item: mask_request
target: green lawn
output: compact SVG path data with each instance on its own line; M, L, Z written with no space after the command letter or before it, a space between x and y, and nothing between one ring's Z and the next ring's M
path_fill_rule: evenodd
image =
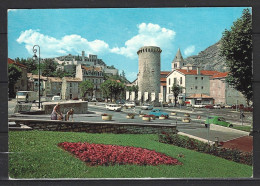
M234 130L235 129L244 131L249 132L251 131L251 126L247 126L237 125L233 125Z
M9 160L9 176L12 178L145 178L149 177L158 178L164 177L173 178L212 178L216 177L221 178L227 178L252 177L252 167L230 161L206 154L201 153L167 144L159 143L157 135L144 135L122 134L96 134L69 132L28 131L19 132L9 131ZM57 144L64 141L73 142L84 142L104 144L113 144L127 146L141 147L157 151L176 158L184 164L182 165L168 166L170 165L150 166L122 165L112 166L96 166L94 167L86 166L85 163L75 158L67 152L57 147ZM185 154L183 158L178 158L179 153Z

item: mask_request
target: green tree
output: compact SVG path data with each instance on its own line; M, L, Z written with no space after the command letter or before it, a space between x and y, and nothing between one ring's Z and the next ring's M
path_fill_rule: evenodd
M9 97L15 97L14 86L17 81L18 80L20 79L22 74L22 70L20 68L13 64L9 64L8 67L8 71L9 87Z
M85 81L82 82L82 84L81 82L79 86L81 91L82 96L85 100L87 93L88 93L93 91L94 87L94 85L91 81L87 80Z
M49 77L53 77L55 76L55 72L57 67L57 65L54 61L53 59L45 59L45 60L41 62L43 64L42 69L42 75L45 76Z
M249 9L244 9L242 16L238 20L234 22L230 30L225 30L222 37L221 42L222 44L221 49L221 53L226 59L226 64L229 69L229 73L227 78L227 82L244 95L247 100L248 105L251 100L253 95L252 86L252 28L252 16Z
M173 105L176 106L177 100L178 95L180 94L183 88L183 87L177 84L173 84L172 88L171 86L171 91L173 92L174 100L175 104Z
M107 80L101 84L101 89L103 93L103 97L104 95L107 99L109 96L111 100L116 99L117 99L119 95L123 93L125 89L125 85L123 83L119 82L118 82L115 80L107 79L109 80Z

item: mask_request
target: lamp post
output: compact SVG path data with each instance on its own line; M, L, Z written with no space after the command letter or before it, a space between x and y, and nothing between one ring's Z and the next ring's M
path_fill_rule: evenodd
M37 49L34 47L38 47L39 51L38 66L39 64L38 69L39 67L38 72L38 76L39 74L38 81L38 87L39 99L39 103L38 108L40 109L41 108L40 103L40 46L38 45L34 45L33 48L34 55L33 58L35 61L37 58L36 52L37 54Z

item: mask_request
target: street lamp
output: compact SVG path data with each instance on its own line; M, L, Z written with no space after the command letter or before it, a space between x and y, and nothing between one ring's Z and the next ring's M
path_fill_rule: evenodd
M37 58L37 54L36 56L37 50L35 47L38 47L39 49L39 54L38 63L39 61L38 66L39 64L38 69L38 74L39 72L38 76L39 74L38 81L38 85L39 99L39 103L38 108L40 109L41 108L40 105L40 46L38 45L34 45L33 47L34 57L33 55L33 60L36 60Z

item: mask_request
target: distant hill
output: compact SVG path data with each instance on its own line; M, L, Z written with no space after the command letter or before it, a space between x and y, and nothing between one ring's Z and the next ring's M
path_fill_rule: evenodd
M223 71L227 71L227 68L225 62L225 58L221 56L220 55L220 49L221 45L220 41L214 44L215 45L210 46L203 51L202 51L197 55L191 56L184 59L187 65L189 63L194 65L199 66L203 69L208 70L215 70L223 72Z

